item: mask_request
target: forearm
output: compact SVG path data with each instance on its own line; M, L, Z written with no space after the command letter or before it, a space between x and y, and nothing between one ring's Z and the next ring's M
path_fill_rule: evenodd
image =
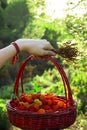
M10 45L0 50L0 69L5 63L6 62L15 55L16 55L16 50L14 46L12 45Z
M0 68L10 59L14 56L15 56L17 52L15 47L11 44L10 45L2 49L0 49ZM29 39L17 39L19 40L15 41L17 44L21 52L22 51L24 50L25 52L27 49L27 43L29 47L29 44L31 44L31 40ZM28 47L28 49L29 49L29 48Z

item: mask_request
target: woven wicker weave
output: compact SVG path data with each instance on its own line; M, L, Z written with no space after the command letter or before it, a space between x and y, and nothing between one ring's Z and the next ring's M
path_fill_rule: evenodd
M15 126L26 130L26 129L35 130L45 130L47 129L52 130L56 129L57 130L69 127L71 125L75 122L77 114L76 107L77 106L75 101L74 101L72 97L72 93L70 87L67 77L61 65L53 58L49 56L45 56L44 59L45 60L50 60L57 68L62 78L63 84L64 84L65 96L63 97L59 96L57 96L66 100L66 104L68 100L68 103L69 101L70 107L67 107L67 109L59 111L46 113L41 114L33 113L35 112L22 111L12 108L10 104L10 101L8 102L6 106L7 108L8 117L11 123ZM22 93L24 93L24 90L22 82L22 77L24 69L28 61L30 61L33 57L32 55L30 56L25 60L20 68L20 69L16 78L15 84L14 87L14 92L18 97L19 80L21 80Z

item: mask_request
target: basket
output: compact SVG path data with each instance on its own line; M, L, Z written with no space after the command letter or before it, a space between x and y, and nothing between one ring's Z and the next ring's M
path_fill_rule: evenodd
M57 130L69 127L71 125L75 122L77 114L77 105L75 101L74 101L72 97L72 93L70 87L67 77L62 67L58 62L57 60L50 56L44 56L43 58L44 60L48 60L52 62L56 67L60 74L63 82L64 87L65 95L64 97L60 96L57 97L59 97L66 100L66 105L68 101L70 105L70 107L67 107L65 110L53 112L50 112L38 114L32 112L24 111L17 110L13 108L10 104L10 102L11 100L7 102L6 106L7 108L7 112L9 121L15 126L25 130ZM24 69L28 61L32 60L34 56L32 55L25 60L21 66L15 81L14 88L14 92L17 97L19 96L18 92L19 84L19 80L21 80L22 93L24 93L24 89L22 81L22 77Z

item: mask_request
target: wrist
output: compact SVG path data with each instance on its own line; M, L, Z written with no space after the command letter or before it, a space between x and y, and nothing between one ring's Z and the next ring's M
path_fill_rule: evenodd
M18 45L18 46L20 50L20 52L24 50L24 44L22 39L19 39L14 42Z
M25 51L29 50L29 47L32 41L32 39L19 39L15 41L19 47L20 51Z
M17 59L18 61L18 54L20 53L20 49L17 43L16 42L12 42L11 45L14 46L14 47L16 51L16 56L15 54L12 59L12 63L13 65L16 61Z
M15 47L16 53L16 54L20 53L20 49L16 42L12 42L11 45L13 45Z

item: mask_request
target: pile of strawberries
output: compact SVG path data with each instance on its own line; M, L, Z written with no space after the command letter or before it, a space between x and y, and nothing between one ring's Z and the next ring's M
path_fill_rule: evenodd
M51 94L42 94L38 93L40 94L22 94L19 99L14 99L10 101L11 108L12 107L15 109L19 110L23 110L32 112L41 113L51 112L60 111L66 109L68 106L69 108L69 102L66 106L66 101L64 99L60 98L55 95Z

